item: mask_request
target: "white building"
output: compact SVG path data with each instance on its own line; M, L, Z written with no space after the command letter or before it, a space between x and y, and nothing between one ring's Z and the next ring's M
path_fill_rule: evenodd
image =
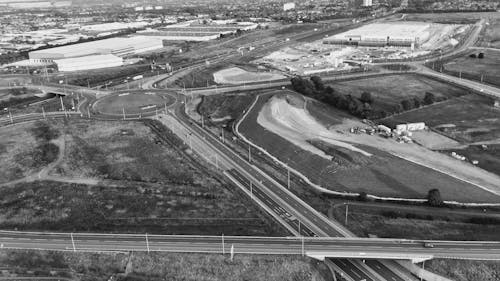
M132 37L123 37L113 38L77 44L29 52L30 61L34 63L45 63L49 64L56 60L68 58L72 58L86 56L111 54L116 56L123 57L159 49L163 47L163 43L162 39L158 38L143 36L136 36Z
M123 59L114 55L107 54L109 55L95 55L64 59L54 60L54 62L57 66L59 71L63 72L70 71L76 71L96 69L121 66L123 65Z
M372 0L363 0L363 6L367 7L372 6Z
M287 2L289 3L285 3L283 6L283 10L285 11L292 10L296 8L295 3L291 2Z

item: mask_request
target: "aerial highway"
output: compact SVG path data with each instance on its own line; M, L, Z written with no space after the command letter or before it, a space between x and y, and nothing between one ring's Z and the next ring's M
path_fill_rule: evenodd
M219 253L229 253L232 246L234 253L245 254L277 254L311 256L319 258L331 257L344 258L373 259L418 259L441 258L487 260L500 260L500 242L468 242L446 241L426 241L399 239L345 238L320 237L256 237L234 236L206 236L172 235L126 234L59 233L39 232L20 232L0 231L0 248L88 251L155 251L178 252Z

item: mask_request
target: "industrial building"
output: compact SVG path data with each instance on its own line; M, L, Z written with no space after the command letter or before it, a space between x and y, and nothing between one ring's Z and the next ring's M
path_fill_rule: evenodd
M59 71L63 72L70 71L76 71L96 69L102 68L122 66L123 64L123 58L114 55L109 54L105 55L93 55L81 57L54 60L54 62L57 66Z
M239 22L232 24L200 24L195 21L188 22L185 22L156 29L149 29L138 32L138 34L156 37L169 41L207 41L216 39L222 36L222 35L233 34L237 32L237 30L246 31L255 29L258 27L258 23L246 22Z
M120 57L124 57L157 49L162 48L163 44L162 40L158 38L142 36L137 36L133 37L127 37L113 38L65 46L41 50L33 51L29 53L30 62L35 63L43 63L50 64L57 60L86 56L111 54Z
M418 48L421 42L427 40L430 35L429 30L431 24L423 23L414 23L408 22L406 23L381 23L371 24L326 38L323 42L325 44L352 45L357 46L370 46L377 47L392 46Z
M367 7L371 7L373 5L372 0L363 0L363 6Z

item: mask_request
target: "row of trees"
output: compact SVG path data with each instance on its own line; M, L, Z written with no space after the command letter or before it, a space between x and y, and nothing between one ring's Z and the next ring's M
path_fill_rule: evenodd
M416 97L411 97L389 107L384 107L391 112L389 112L382 109L374 109L372 105L375 101L375 99L370 92L363 92L359 98L353 96L349 94L341 94L337 92L330 86L325 86L321 78L317 76L312 76L309 80L298 76L291 79L292 88L296 91L307 96L315 99L342 110L347 111L353 115L361 118L376 119L387 117L391 114L418 108L424 105L431 105L439 99L431 92L426 92L423 99Z
M354 97L349 94L346 95L338 93L330 86L325 86L320 76L312 76L310 80L299 77L295 77L291 79L292 88L296 91L310 97L335 107L339 109L348 111L353 115L362 118L373 118L376 116L381 114L381 112L374 112L371 106L374 100L371 94L367 92L363 93L360 98Z
M406 111L412 109L419 108L423 105L429 105L433 104L436 100L436 98L434 94L430 92L426 92L424 97L423 100L417 97L409 98L402 101L401 102L402 110Z

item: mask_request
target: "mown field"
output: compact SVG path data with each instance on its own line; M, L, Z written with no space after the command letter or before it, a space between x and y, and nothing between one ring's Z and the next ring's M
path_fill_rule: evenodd
M343 81L330 84L336 92L346 95L349 94L360 99L362 92L370 92L374 101L370 106L374 111L381 110L385 111L389 113L398 112L403 100L417 98L422 101L427 91L433 93L437 100L443 100L467 94L467 91L460 88L419 75L409 74L403 75L391 75L369 78Z
M444 199L466 202L472 201L489 202L496 199L490 197L488 193L449 176L410 162L371 147L361 147L375 155L369 158L349 150L319 142L311 142L317 147L333 157L331 161L306 151L275 134L266 130L256 122L260 109L272 95L267 95L261 97L256 105L245 120L240 126L240 132L252 141L282 161L301 172L315 183L332 190L344 192L364 192L379 196L413 198L425 198L429 189L439 188ZM329 113L324 110L316 110L313 102L308 104L309 112L317 112L314 114L327 114L334 116L326 119L326 123L333 124L344 118L344 114L336 115L336 108Z
M495 140L500 138L500 109L493 106L493 100L479 95L471 94L459 98L455 98L418 109L410 111L381 120L382 123L392 126L396 124L418 122L424 122L430 127L452 138L466 143L470 143Z
M284 256L258 255L252 256L236 254L232 262L228 256L213 254L158 253L84 253L39 251L9 250L0 252L0 265L2 269L2 277L8 278L16 275L20 277L40 277L67 278L83 280L112 280L129 281L190 280L194 281L225 280L286 281L290 280L299 281L314 280L318 281L331 280L331 274L328 268L323 263L310 258Z

